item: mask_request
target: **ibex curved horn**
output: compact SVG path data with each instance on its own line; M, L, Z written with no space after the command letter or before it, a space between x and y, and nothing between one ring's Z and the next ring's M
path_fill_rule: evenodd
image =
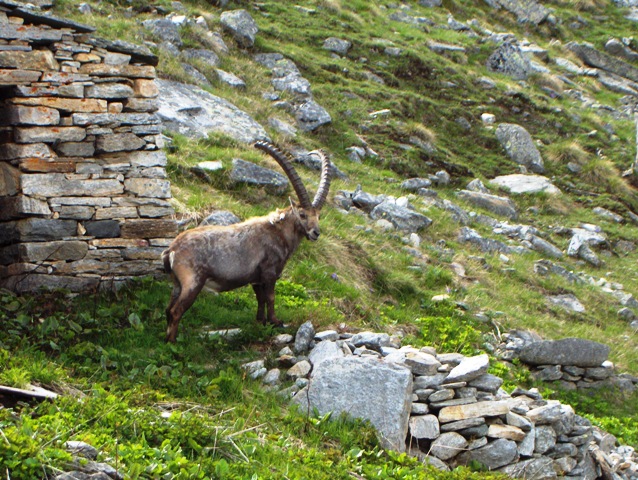
M305 188L301 179L294 168L292 164L290 156L282 151L274 145L265 141L259 141L254 144L255 148L259 149L267 153L277 161L289 179L296 193L300 203L303 208L311 208L312 206L306 189Z
M332 177L332 165L327 155L321 150L317 150L309 153L318 155L321 159L322 165L321 177L319 186L312 203L313 207L319 210L322 208L326 200L329 190Z

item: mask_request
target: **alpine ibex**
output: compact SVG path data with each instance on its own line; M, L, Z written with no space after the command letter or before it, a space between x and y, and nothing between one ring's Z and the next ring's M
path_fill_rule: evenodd
M161 255L166 272L171 274L174 285L167 311L167 328L166 341L175 342L180 320L185 311L189 309L206 283L217 292L229 291L249 284L254 288L258 305L256 318L259 322L280 325L274 310L275 284L282 272L286 263L304 237L314 242L320 236L319 215L328 195L331 178L331 165L326 155L320 151L313 152L320 157L322 164L320 184L312 202L288 155L269 143L261 141L253 145L274 158L289 178L299 201L282 210L278 209L265 216L252 218L242 223L226 226L204 226L191 229L180 234Z

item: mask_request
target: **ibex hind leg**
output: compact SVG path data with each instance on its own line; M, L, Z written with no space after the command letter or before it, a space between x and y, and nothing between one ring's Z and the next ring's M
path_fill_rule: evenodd
M179 323L184 313L191 307L204 285L204 281L199 283L190 283L186 284L182 283L180 287L174 288L172 295L176 294L177 289L179 292L176 298L171 297L171 301L167 313L167 326L166 341L174 343L176 339Z

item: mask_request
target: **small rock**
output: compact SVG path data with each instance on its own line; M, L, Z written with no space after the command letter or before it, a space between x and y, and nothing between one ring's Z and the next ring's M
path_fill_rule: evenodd
M286 374L289 378L295 379L305 377L309 374L312 367L311 366L310 362L306 360L302 360L289 369Z
M93 460L97 458L99 452L96 448L85 442L79 441L67 441L64 445L65 449L73 455L81 456L88 459Z
M308 351L313 340L315 335L315 331L312 323L309 321L301 325L296 334L294 346L293 351L297 353L303 353Z
M277 346L284 345L291 343L294 339L294 337L290 334L278 334L272 339L273 344ZM280 354L282 354L281 351Z
M279 369L275 368L270 370L263 376L262 382L266 385L278 385L280 382L281 375L281 371Z

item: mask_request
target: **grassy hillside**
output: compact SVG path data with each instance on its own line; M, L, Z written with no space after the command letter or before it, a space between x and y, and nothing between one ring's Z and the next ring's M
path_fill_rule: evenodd
M389 19L399 4L387 1L301 0L297 2L231 2L226 8L247 8L260 27L253 51L242 51L225 35L231 53L221 57L221 68L245 79L246 89L235 90L218 81L213 69L198 65L213 84L209 91L234 103L264 125L273 140L285 147L325 148L348 178L334 180L330 195L361 185L366 193L402 196L401 180L446 169L453 175L451 185L436 187L439 196L472 211L480 211L454 195L475 177L487 184L493 176L519 172L519 167L506 157L491 128L480 121L483 113L495 114L497 121L522 125L532 134L545 161L546 175L565 193L556 198L541 194L512 197L521 213L518 223L535 226L563 251L570 241L555 228L590 223L602 226L612 248L601 269L567 257L559 262L568 269L622 284L626 291L638 295L637 250L619 250L618 241L638 243L638 228L630 222L617 224L593 214L598 205L622 215L638 211L637 191L619 174L631 165L637 153L633 117L616 113L625 110L622 95L605 89L591 76L570 77L549 61L551 73L535 74L523 83L488 71L484 64L497 45L474 35L446 28L450 14L459 22L475 21L471 28L515 35L547 50L549 58L563 57L578 62L565 43L587 41L601 49L609 38L631 37L637 26L624 18L626 11L604 1L557 1L545 3L559 20L555 25L530 26L502 10L495 12L484 2L444 0L442 7L428 9L410 1L409 16L430 18L435 26L414 25ZM130 478L484 478L487 474L463 470L446 474L426 469L413 459L380 449L369 426L343 420L305 419L274 393L266 393L239 368L242 363L262 357L272 366L279 350L271 344L273 330L254 323L256 304L251 288L214 296L202 294L183 320L176 345L163 343L164 310L171 289L166 279L147 279L121 292L93 296L43 295L19 298L0 291L0 319L6 335L0 336L0 384L19 387L37 383L65 394L53 403L0 409L0 472L15 480L49 476L70 458L61 445L68 440L84 440L100 449L102 459L126 472ZM500 333L514 328L535 330L545 338L580 337L608 343L618 371L638 374L638 333L616 314L620 304L593 284L573 285L557 276L538 276L532 267L541 254L509 255L485 254L458 240L459 227L449 213L414 197L412 204L435 222L421 233L420 256L407 251L404 234L383 231L362 215L346 214L329 204L322 212L322 235L317 243L302 243L277 286L279 316L294 334L297 326L310 319L317 328L381 330L404 335L404 344L435 346L439 352L490 353ZM227 209L244 218L284 207L289 200L257 188L235 188L227 177L233 157L266 164L265 158L251 147L217 135L198 142L172 134L168 166L175 206L181 217L199 220L212 210ZM271 72L252 60L253 53L278 52L293 60L311 84L315 100L330 112L333 122L312 133L299 133L293 142L267 126L271 115L294 124L294 119L261 96L270 89ZM159 17L138 0L89 2L93 14L81 15L73 2L62 0L54 13L97 26L99 35L139 43L160 41L143 28L140 21ZM638 448L638 396L620 397L614 392L567 393L539 384L546 395L562 399L630 445ZM209 29L220 32L219 7L203 2L182 2L189 19L202 15ZM506 377L506 387L534 385L523 367L492 360L494 372ZM546 294L574 293L587 309L576 315L547 304ZM225 168L206 183L189 173L189 167L205 160L221 160ZM160 52L159 76L189 81L177 59ZM186 47L210 48L203 30L189 24L180 30ZM353 45L346 57L336 58L321 46L331 36L348 39ZM203 327L223 328L241 326L242 334L229 341L200 335ZM346 148L365 144L380 154L358 163L349 161ZM426 47L432 41L464 46L465 52L438 54ZM307 185L314 190L318 172L298 167ZM586 107L569 90L581 90L595 107ZM383 53L388 44L402 49L398 57ZM154 3L168 13L177 8L170 1ZM490 227L473 225L485 237L494 237ZM492 79L495 88L481 88L480 77ZM581 165L580 174L570 173L569 162ZM491 321L482 324L474 316L484 312ZM465 276L454 274L455 263L464 266ZM450 296L442 303L431 299L442 293ZM464 118L472 128L464 130L457 119ZM435 148L418 148L415 138ZM388 115L370 116L387 108Z

